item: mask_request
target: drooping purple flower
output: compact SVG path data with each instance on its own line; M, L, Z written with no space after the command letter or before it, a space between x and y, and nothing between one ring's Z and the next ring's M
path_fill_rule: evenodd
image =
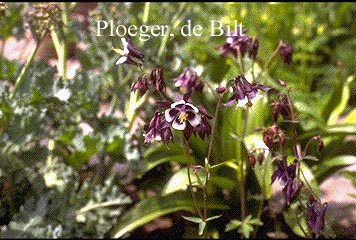
M301 181L296 178L289 178L284 188L283 187L283 191L285 194L286 201L287 205L290 205L293 200L299 193L303 184Z
M117 62L116 61L116 65L121 64L130 64L137 65L139 66L143 64L144 58L144 54L138 51L132 43L130 39L128 41L124 38L121 38L122 43L124 47L124 49L119 49L113 48L113 51L120 54L121 56Z
M259 40L256 38L252 38L247 35L246 36L247 30L244 30L242 35L239 35L239 33L235 32L231 35L226 38L224 43L221 45L217 47L217 49L220 53L220 54L225 56L229 54L231 54L235 57L237 57L239 53L243 56L245 56L247 52L249 54L248 55L251 59L255 59L256 57L259 45Z
M272 184L275 180L280 179L280 181L284 184L283 192L284 192L287 205L290 205L293 200L299 193L303 184L302 183L301 181L296 178L296 169L298 161L298 160L295 159L288 167L286 162L287 156L283 156L282 161L278 161L277 168L277 169L272 175L271 180Z
M278 119L278 115L280 114L283 118L283 119L287 119L290 115L291 114L290 112L289 103L286 95L284 94L278 96L278 100L271 104L273 108L272 109L272 117L275 123Z
M295 159L287 168L287 161L286 163L287 156L283 156L283 157L282 161L278 161L277 168L273 174L272 175L271 180L272 184L275 180L279 179L284 183L288 183L286 182L290 179L294 179L296 176L296 169L298 161L298 160Z
M177 87L186 89L187 93L186 92L187 97L185 98L189 98L191 95L193 91L195 91L202 92L203 86L204 88L204 83L198 79L198 77L197 73L193 70L189 68L185 68L181 74L176 78L173 81L175 82L175 86Z
M151 73L151 81L156 90L162 92L166 87L163 76L163 72L161 68L156 68L158 69L154 69Z
M149 143L155 141L162 141L166 146L172 138L172 133L170 129L170 125L165 119L164 114L158 111L156 111L153 118L152 119L149 124L144 126L144 135L145 139L144 143Z
M256 59L257 54L259 46L259 40L257 38L253 38L251 42L248 47L248 53L250 58L252 59Z
M131 91L136 92L134 91L139 90L141 96L145 94L149 88L150 86L150 79L145 75L141 76L139 78L134 84L131 90Z
M269 91L271 88L263 86L263 85L259 83L255 83L251 84L247 81L244 75L240 74L239 76L234 78L232 82L234 83L231 86L233 90L233 94L230 98L227 103L223 105L228 107L231 106L236 102L237 102L237 106L243 107L247 104L251 105L251 100L258 96L258 90L261 90L265 92Z
M324 217L326 210L327 206L327 202L322 204L318 202L313 198L315 197L312 197L308 200L307 205L307 211L306 216L307 224L310 230L311 230L317 234L321 234L320 233L324 227Z
M215 89L216 93L221 94L225 92L226 91L226 87L222 86L219 86Z
M210 125L208 121L209 119L213 119L212 118L207 112L205 108L201 106L197 106L198 109L200 114L201 114L201 123L197 126L195 127L195 131L197 132L201 139L204 139L205 137L210 135L212 130Z
M288 46L284 44L283 43L281 47L280 45L279 52L281 57L283 62L285 63L283 64L290 64L292 61L293 48L292 46Z

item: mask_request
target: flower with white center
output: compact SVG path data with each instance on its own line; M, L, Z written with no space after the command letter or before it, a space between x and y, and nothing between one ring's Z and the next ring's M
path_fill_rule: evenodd
M172 123L172 127L177 130L183 130L197 127L201 122L201 116L197 113L199 113L199 109L193 105L189 103L187 103L183 100L181 100L172 104L171 103L171 108L167 109L165 112L165 117L166 121Z

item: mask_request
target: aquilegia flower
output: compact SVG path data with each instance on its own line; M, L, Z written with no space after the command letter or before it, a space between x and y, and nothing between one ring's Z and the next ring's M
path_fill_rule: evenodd
M133 84L131 91L135 92L138 89L142 97L150 88L154 88L158 91L161 92L166 89L166 86L164 81L162 69L161 68L157 68L157 69L152 70L150 77L148 77L145 73L144 75L139 77L137 81Z
M177 130L184 130L188 127L194 127L198 126L201 122L201 116L198 114L199 112L198 108L191 104L190 103L186 103L184 100L180 100L180 101L173 103L170 108L165 111L165 118L167 121L172 123L172 127Z
M265 92L269 91L271 88L263 86L263 85L259 83L256 83L250 84L243 75L241 74L237 77L236 77L232 80L232 84L231 86L233 90L233 94L230 98L228 102L223 105L228 107L232 106L235 102L237 102L237 106L242 107L246 105L246 104L251 105L251 100L255 98L257 99L261 97L262 96L258 94L257 90L261 90Z
M171 123L172 128L182 131L186 140L189 140L192 134L198 133L201 138L210 135L211 131L211 128L207 120L212 118L209 116L204 108L200 106L196 107L192 104L187 102L184 100L180 100L170 105L170 108L165 111L165 118L167 122Z
M287 205L290 205L293 200L299 193L303 184L296 177L296 169L298 161L296 160L288 166L287 165L287 156L284 156L282 160L283 161L278 161L277 169L273 174L271 178L272 184L275 180L279 179L285 185L283 189L283 191L285 194L286 201Z
M145 94L149 88L150 86L150 79L146 76L148 75L142 75L144 76L140 76L136 82L134 84L131 90L131 91L136 92L138 89L141 96Z
M194 91L202 92L203 86L204 88L204 83L198 79L198 77L197 73L193 70L189 68L185 68L181 74L176 78L173 81L175 82L175 86L177 87L186 89L185 99L189 99L192 94L193 90Z
M124 38L121 38L122 44L123 42L124 49L119 49L113 48L112 50L121 55L121 56L117 62L116 61L116 65L121 64L125 64L123 63L137 65L139 66L142 65L142 64L144 60L144 55L135 48L130 39L128 41Z
M226 38L225 42L221 45L217 47L217 49L220 53L221 55L225 55L225 56L231 53L235 57L237 57L239 53L243 56L247 54L248 52L249 57L253 59L255 59L257 54L259 45L259 41L257 38L253 38L246 35L247 30L243 31L244 36L241 36L236 32Z
M170 129L170 125L165 119L164 114L158 111L156 111L153 118L152 119L149 124L144 126L144 135L145 139L144 143L149 143L155 141L161 141L165 144L167 145L172 138L172 133Z
M311 196L307 203L307 209L306 218L308 227L317 234L321 232L324 227L324 217L327 206L327 203L322 204L317 202L314 198L314 197Z
M290 64L292 61L293 47L291 46L287 46L287 45L283 43L281 47L280 45L279 52L281 57L283 62L285 63L283 64Z

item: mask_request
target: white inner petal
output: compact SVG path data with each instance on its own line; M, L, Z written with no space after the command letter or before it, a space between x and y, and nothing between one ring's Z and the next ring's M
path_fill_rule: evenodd
M165 112L165 118L167 122L172 122L175 117L176 116L171 116L170 113L171 107L169 110L168 108Z
M240 107L246 107L244 106L248 103L248 99L245 95L245 98L242 100L238 100L237 106Z
M183 100L179 100L181 101L176 102L172 104L171 103L171 108L175 108L177 105L181 104L185 104L185 101Z
M172 126L174 129L179 130L184 130L186 126L186 122L185 121L181 123L178 121L173 121Z
M196 115L194 119L188 119L189 123L194 127L195 127L201 123L201 116L197 114Z
M197 113L199 112L198 108L197 108L193 105L189 103L187 103L185 104L193 108L194 112Z
M127 57L126 56L122 56L116 63L116 65L124 63L127 59Z

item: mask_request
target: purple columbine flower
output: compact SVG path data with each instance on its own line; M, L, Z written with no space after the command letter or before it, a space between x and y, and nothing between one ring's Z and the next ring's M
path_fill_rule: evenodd
M281 47L280 45L279 52L281 57L283 62L285 63L283 64L290 64L292 61L293 48L292 46L288 46L284 44L283 43Z
M116 65L121 64L131 64L140 66L143 64L144 58L144 54L138 51L132 43L130 39L128 41L124 38L121 38L122 44L123 42L124 49L119 49L113 48L113 51L120 54L121 56L117 62L116 61Z
M181 88L185 88L187 91L187 97L185 98L189 98L194 90L200 92L202 92L203 86L204 88L204 83L198 79L198 77L197 73L193 70L189 68L185 68L181 74L176 78L173 81L175 82L175 86Z
M165 118L167 122L171 122L172 123L172 127L177 130L183 130L189 125L193 127L194 127L198 126L201 122L201 116L197 113L199 113L199 109L193 105L189 103L187 103L183 100L181 100L172 104L171 103L171 108L167 109L165 112Z
M283 161L278 161L277 169L273 174L271 178L272 182L273 183L276 179L280 179L283 183L285 183L289 180L287 179L294 179L296 176L296 169L298 161L298 160L295 159L287 168L287 161L286 163L287 156L284 156L282 160Z
M163 76L163 72L161 68L156 68L158 69L154 69L151 73L151 81L156 90L162 92L166 87Z
M295 159L287 168L287 161L286 163L287 156L284 156L282 160L283 161L278 161L277 169L273 174L271 178L272 184L276 179L280 179L281 182L285 184L283 191L285 194L287 205L291 205L290 204L293 200L299 193L303 184L296 177L296 169L298 161Z
M150 86L150 79L145 75L141 76L139 78L134 84L131 90L131 91L136 92L134 91L139 90L141 96L145 94L149 88Z
M253 59L257 58L256 57L259 45L259 40L256 38L252 38L246 35L247 31L247 30L242 31L245 35L241 36L237 33L236 32L226 38L225 42L221 45L217 47L217 49L220 53L221 55L225 55L225 56L231 53L234 57L237 57L239 53L243 56L245 56L247 52L249 56L249 57Z
M200 106L197 106L198 109L200 114L201 114L201 122L195 129L198 134L202 140L203 138L204 140L205 136L210 136L212 130L210 125L209 124L208 120L212 119L212 116L209 115L204 107Z
M156 111L153 118L152 119L149 124L144 126L144 135L145 139L144 143L149 143L155 141L162 141L166 146L172 138L172 133L170 129L170 125L165 119L164 114L158 111Z
M242 74L238 75L240 76L234 78L233 80L233 84L231 86L233 90L233 94L230 98L228 102L223 105L228 107L232 106L235 102L236 101L237 102L237 106L242 107L246 105L247 104L251 105L251 100L255 98L259 98L262 97L258 94L258 90L261 90L265 92L269 91L271 88L263 86L262 84L258 83L256 83L250 84Z
M327 205L327 203L321 204L317 202L314 198L315 197L312 197L308 200L307 205L307 209L306 218L308 227L317 234L321 234L320 233L324 227L324 216L326 211Z
M171 125L174 129L183 131L186 140L189 140L190 136L194 133L196 132L196 127L202 122L202 118L200 114L199 113L199 109L193 105L184 101L185 100L180 100L180 101L173 103L170 108L165 111L165 120L170 123L171 123Z
M257 54L259 46L259 40L257 38L253 38L250 44L249 43L248 51L249 57L252 59L256 59Z
M283 187L283 191L285 194L286 201L287 205L290 205L293 200L299 193L303 185L303 183L299 180L296 178L289 178L284 188Z
M290 115L291 114L287 97L285 94L278 96L278 100L271 104L273 108L272 111L272 115L274 122L277 122L279 113L281 116L282 114L283 119L287 119Z

